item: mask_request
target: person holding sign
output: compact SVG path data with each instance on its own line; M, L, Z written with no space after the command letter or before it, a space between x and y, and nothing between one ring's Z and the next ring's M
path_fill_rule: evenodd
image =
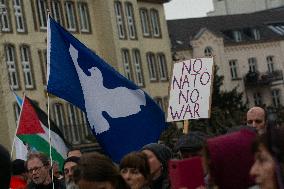
M170 95L167 120L168 122L192 119L209 118L210 116L210 106L211 88L213 77L213 58L198 58L196 59L192 59L176 63L174 65L170 87Z

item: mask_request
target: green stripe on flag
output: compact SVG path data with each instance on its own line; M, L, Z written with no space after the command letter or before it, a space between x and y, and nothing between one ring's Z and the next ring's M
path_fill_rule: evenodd
M44 139L41 137L37 135L17 135L21 140L28 144L32 147L33 147L38 151L43 153L49 156L50 156L50 146L49 142ZM55 148L51 147L51 152L53 161L57 161L59 164L60 169L64 168L63 167L64 159L62 155L57 152Z

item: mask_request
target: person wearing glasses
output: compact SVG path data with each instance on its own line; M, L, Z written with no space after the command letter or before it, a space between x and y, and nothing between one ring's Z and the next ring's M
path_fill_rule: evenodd
M31 181L28 186L28 189L53 189L53 183L54 185L54 189L65 189L65 187L64 183L56 179L57 178L52 179L51 174L51 168L49 159L45 154L36 152L37 153L30 153L28 157L26 163L26 167Z
M248 110L247 115L247 125L255 129L259 135L265 133L266 131L266 119L267 121L266 117L266 113L264 109L260 107L252 107L252 108Z

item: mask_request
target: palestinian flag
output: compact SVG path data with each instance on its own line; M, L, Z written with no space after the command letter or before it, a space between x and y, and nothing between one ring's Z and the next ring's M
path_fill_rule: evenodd
M37 151L42 152L49 156L50 156L49 130L48 127L48 117L45 112L44 112L31 100L25 96L21 111L18 125L17 136L25 143L29 145L29 147ZM65 158L66 160L67 147L62 134L55 124L50 120L50 124L51 146L51 152L53 161L57 161L62 169Z

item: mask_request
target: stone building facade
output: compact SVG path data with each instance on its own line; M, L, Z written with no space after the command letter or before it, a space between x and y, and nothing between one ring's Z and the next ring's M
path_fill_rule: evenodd
M279 107L284 105L284 84L283 80L284 60L284 13L283 8L279 8L248 14L230 15L188 19L174 20L168 21L168 25L169 33L171 38L173 55L177 61L186 59L199 57L214 56L214 62L219 68L218 74L224 76L224 83L221 90L231 90L236 87L243 93L244 101L249 107L254 106Z
M164 108L167 101L169 72L171 68L171 59L170 44L163 6L166 0L2 0L0 4L1 35L0 40L1 55L0 74L0 143L10 149L15 132L17 120L20 110L10 89L11 88L20 96L26 95L37 102L42 109L47 112L48 105L50 110L50 116L57 124L62 131L66 139L74 145L92 145L88 137L90 133L84 113L67 102L53 96L49 95L49 105L47 100L46 85L46 48L47 10L49 10L52 17L65 27L69 31L126 77L130 79L147 92Z
M214 9L213 11L207 13L208 16L227 15L235 14L250 13L265 10L279 7L284 6L284 0L212 0Z

